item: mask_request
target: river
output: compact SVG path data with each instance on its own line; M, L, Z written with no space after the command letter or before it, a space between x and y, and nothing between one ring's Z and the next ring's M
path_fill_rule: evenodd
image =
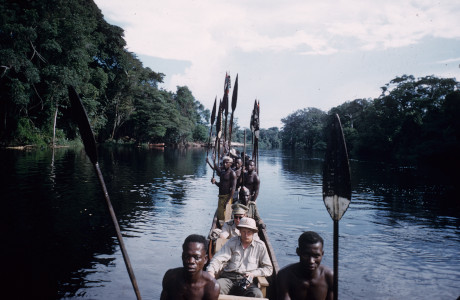
M94 170L84 150L65 149L30 151L0 150L1 180L3 255L6 276L5 287L19 299L136 299L134 294ZM460 201L453 187L459 176L451 177L378 163L351 161L352 183L352 201L339 226L339 299L456 299L460 294ZM173 149L159 150L127 147L107 148L99 147L100 165L122 232L143 299L159 299L162 277L167 269L181 266L181 246L185 237L192 233L207 235L217 203L217 187L211 184L212 171L205 164L206 151L199 149ZM305 230L316 230L325 240L324 264L332 268L333 256L333 223L322 201L322 158L299 151L264 150L259 153L261 186L258 207L281 267L298 261L295 251L298 236Z

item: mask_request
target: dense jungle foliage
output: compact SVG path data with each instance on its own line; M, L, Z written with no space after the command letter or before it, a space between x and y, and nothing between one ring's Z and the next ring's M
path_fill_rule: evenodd
M353 158L410 163L426 162L450 164L459 164L457 156L460 151L460 84L454 79L444 79L431 76L416 79L412 76L403 75L392 80L382 88L382 93L377 99L358 99L346 102L332 109L327 113L315 108L307 108L299 110L281 120L284 124L281 136L283 146L293 148L300 147L310 150L325 148L325 132L327 128L328 116L335 113L340 116L350 157Z
M157 88L164 78L162 73L143 66L136 55L127 51L122 29L107 23L92 0L58 0L22 1L0 0L0 145L41 145L64 144L76 138L78 130L71 118L67 87L72 84L81 95L98 142L111 141L138 143L152 143L183 144L190 141L208 141L210 112L197 100L186 86L180 86L173 92ZM260 129L259 147L303 148L307 150L324 149L328 115L336 113L341 117L350 158L404 162L437 161L457 161L456 154L460 152L460 84L454 79L427 76L422 78L404 75L392 80L382 88L382 93L377 99L357 99L343 103L327 112L312 107L301 109L282 119L283 128ZM244 133L235 119L232 140L243 142ZM251 144L251 134L247 129L246 142Z
M165 75L143 66L134 54L127 51L122 29L107 23L96 4L90 0L68 0L16 1L0 0L0 144L5 145L18 145L31 144L40 145L53 144L53 135L57 144L63 144L76 137L77 129L71 119L67 89L67 85L73 85L81 95L98 142L113 140L138 143L151 142L178 144L193 140L206 141L209 111L195 98L187 87L177 87L177 91L171 92L158 88Z

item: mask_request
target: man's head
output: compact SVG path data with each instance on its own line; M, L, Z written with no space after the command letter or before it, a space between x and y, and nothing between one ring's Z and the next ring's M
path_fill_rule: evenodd
M251 172L255 170L255 162L253 160L249 160L248 163L248 171Z
M243 186L240 190L239 195L239 197L240 201L241 201L247 205L250 197L250 192L248 188Z
M316 270L319 266L322 260L324 253L323 246L324 242L321 236L315 232L311 231L306 232L302 233L298 240L298 248L295 250L300 259L300 263L305 271L312 272Z
M223 159L223 165L225 169L226 169L230 168L233 162L233 159L232 158L228 156L224 156Z
M240 231L241 241L245 243L249 243L252 242L254 233L258 232L258 231L255 220L251 218L247 217L245 217L240 220L239 226L238 224L237 227Z
M237 169L241 168L242 164L242 159L240 158L236 158L235 161L235 165L236 169Z
M241 204L237 203L236 203L232 205L232 209L234 218L235 225L238 226L240 222L241 218L246 217L246 216L248 209L247 207Z
M182 258L183 266L187 275L193 275L201 271L208 260L206 252L206 240L204 236L200 235L192 234L187 237L184 242L182 246L183 250L182 254Z

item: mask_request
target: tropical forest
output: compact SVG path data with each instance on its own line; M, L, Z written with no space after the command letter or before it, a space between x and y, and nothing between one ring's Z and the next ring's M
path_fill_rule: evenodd
M93 1L72 0L66 1L17 1L1 0L0 5L0 147L32 146L38 149L79 143L78 128L73 121L67 86L73 86L81 97L98 143L117 143L138 145L148 143L163 143L174 146L184 146L190 143L206 143L209 134L210 112L193 94L187 86L178 86L174 92L159 88L165 76L161 71L145 67L135 54L126 50L123 29L106 22L100 10ZM343 104L326 111L311 107L302 108L282 119L283 127L260 128L260 147L275 148L304 149L308 151L324 150L326 146L325 135L331 115L338 114L341 120L350 158L394 162L406 164L433 163L448 166L459 164L456 156L460 151L460 83L454 78L441 78L433 75L417 78L411 75L399 75L381 87L381 95L374 99L343 99ZM243 142L243 129L250 125L241 127L234 121L234 142Z

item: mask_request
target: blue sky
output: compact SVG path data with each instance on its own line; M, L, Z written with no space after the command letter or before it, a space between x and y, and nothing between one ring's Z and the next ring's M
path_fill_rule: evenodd
M374 98L379 96L381 87L397 76L412 75L419 77L430 75L460 79L460 1L355 0L339 1L286 0L282 1L243 0L231 1L208 0L204 1L176 0L161 1L155 0L95 0L107 21L124 29L128 50L136 54L146 67L166 75L164 84L160 87L176 92L176 86L188 86L197 100L211 110L215 96L222 98L225 72L231 73L232 84L239 73L238 103L235 114L241 127L249 127L250 114L255 98L261 102L261 128L282 127L281 119L299 109L313 106L326 111L335 106L359 98Z

